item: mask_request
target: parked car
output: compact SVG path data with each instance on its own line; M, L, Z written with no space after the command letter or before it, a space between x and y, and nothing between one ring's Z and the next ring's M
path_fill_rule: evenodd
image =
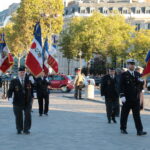
M49 75L49 77L48 77L50 81L50 89L61 89L62 92L69 92L74 88L73 81L70 80L72 79L67 78L69 77L63 74L51 74L53 75Z

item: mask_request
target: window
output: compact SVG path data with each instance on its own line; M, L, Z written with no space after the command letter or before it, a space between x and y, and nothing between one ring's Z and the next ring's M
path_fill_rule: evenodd
M104 10L103 13L106 14L108 13L108 10Z
M61 76L61 80L65 80L65 77Z
M80 12L84 14L86 13L84 12L86 12L83 8Z
M108 8L104 7L103 10L103 14L108 14Z
M72 8L72 13L75 13L75 8Z
M86 9L88 14L89 12L90 14L90 7L88 7Z
M61 81L59 80L65 80L65 78L63 76L59 75L54 75L53 78L53 80Z
M54 75L53 78L53 80L61 80L61 76L57 75Z
M146 14L150 14L150 10L146 10Z
M134 30L139 31L141 27L140 24L136 24L136 29Z
M66 10L65 13L65 15L68 15L68 10Z
M148 23L148 28L150 31L150 23Z
M50 76L48 78L50 81L54 79L52 78L54 77Z
M128 10L123 10L123 14L128 14Z
M78 9L78 13L80 13L80 6Z
M137 14L140 14L141 12L140 8L139 10L138 8L136 11Z

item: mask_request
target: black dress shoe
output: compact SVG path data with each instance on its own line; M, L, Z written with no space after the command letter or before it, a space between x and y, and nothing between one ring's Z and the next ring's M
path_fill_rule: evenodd
M44 115L48 116L48 113L44 113Z
M42 116L42 114L39 114L39 116Z
M147 132L143 131L139 131L138 133L137 131L137 136L147 135Z
M30 134L30 131L26 130L28 131L24 131L24 135L25 133L26 135Z
M116 123L118 122L114 119L111 120L115 123Z
M120 133L124 134L128 134L128 132L124 129L120 131L122 132Z
M108 124L111 124L111 120L108 120Z
M22 131L17 131L17 134L22 134Z

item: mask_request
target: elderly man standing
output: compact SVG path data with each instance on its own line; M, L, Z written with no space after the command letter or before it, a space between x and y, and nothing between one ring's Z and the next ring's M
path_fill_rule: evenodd
M40 77L39 78L38 77L36 81L37 89L37 95L39 106L39 116L42 116L43 114L47 116L48 116L49 106L49 91L48 87L50 83L50 81L49 81L47 76L46 75L44 71L43 71Z
M21 135L23 130L24 134L30 134L31 122L31 113L32 99L33 95L32 91L32 87L31 83L30 78L26 78L25 75L25 69L24 67L20 67L18 71L18 76L17 78L12 80L9 87L8 94L8 100L13 103L13 108L16 120L16 125L17 133ZM24 112L24 116L23 114Z
M120 86L120 95L122 103L123 104L121 114L120 125L121 133L124 134L128 134L127 130L127 121L130 110L132 110L133 114L133 116L138 136L146 135L148 133L143 131L143 126L141 121L140 112L140 96L142 88L143 88L144 82L141 78L141 74L136 71L135 70L135 61L134 59L130 59L128 60L127 61L127 65L128 69L126 72L122 73L121 77Z
M108 74L102 78L101 91L101 96L104 96L105 98L106 109L108 121L108 123L111 123L111 119L114 123L117 123L115 118L117 110L118 105L118 101L119 97L118 88L117 84L118 84L115 72L115 69L114 68L110 68Z

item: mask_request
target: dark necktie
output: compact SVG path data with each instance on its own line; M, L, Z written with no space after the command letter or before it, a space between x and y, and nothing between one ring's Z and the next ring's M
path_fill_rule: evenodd
M22 77L21 83L22 81L22 85L24 88L24 81Z
M131 74L134 78L134 72L133 72Z

